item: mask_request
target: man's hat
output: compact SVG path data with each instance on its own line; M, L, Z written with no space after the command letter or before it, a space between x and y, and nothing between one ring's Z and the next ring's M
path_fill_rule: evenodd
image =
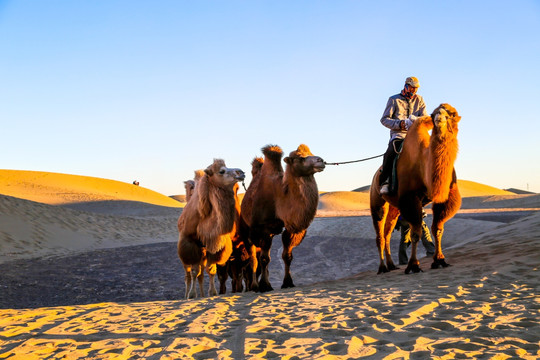
M405 82L405 84L413 87L418 88L420 86L419 83L418 79L415 77L408 77Z

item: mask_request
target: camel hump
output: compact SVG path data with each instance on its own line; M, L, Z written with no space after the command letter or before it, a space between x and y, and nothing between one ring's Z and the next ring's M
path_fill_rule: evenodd
M300 144L296 150L290 153L289 157L304 157L313 156L313 155L310 149L307 145L303 144Z
M262 148L265 159L263 163L267 165L263 166L268 169L272 169L275 171L282 171L281 162L283 155L283 151L279 146L275 145L268 145Z
M445 108L448 113L452 116L456 116L458 113L456 109L454 107L447 103L443 103L439 106Z
M259 157L255 157L251 163L252 167L252 168L251 172L253 177L260 173L262 167L264 162L263 158Z
M423 116L418 118L412 125L409 131L412 133L417 129L423 129L427 131L431 130L434 126L433 121L431 116L427 115L428 116Z
M204 175L205 174L204 170L200 169L201 170L196 170L194 173L194 181L196 182L200 180Z
M275 145L267 145L261 149L265 157L266 158L271 159L269 160L280 162L283 155L283 151L279 146Z

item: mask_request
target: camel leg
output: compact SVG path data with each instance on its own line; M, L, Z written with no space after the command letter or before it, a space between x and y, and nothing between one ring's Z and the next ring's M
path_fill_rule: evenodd
M400 211L404 219L409 222L411 231L411 255L405 273L408 274L411 272L415 273L422 272L417 256L417 247L422 235L422 203L419 197L412 193L410 193L401 195L399 202Z
M270 251L272 243L272 237L266 234L261 241L261 248L260 259L259 263L261 272L259 284L259 292L265 292L274 290L270 283L269 278L269 271L268 267L271 259L270 255Z
M219 293L220 294L225 294L226 292L226 282L228 279L228 269L231 265L232 264L229 262L222 266L217 266L217 274L220 288Z
M290 266L292 262L293 258L292 252L293 248L297 246L301 243L305 236L306 230L296 233L291 233L287 230L285 230L282 235L283 249L282 256L285 266L285 273L283 283L281 288L290 288L295 286L293 282L292 277L290 271Z
M209 276L209 285L208 296L215 296L218 294L215 285L215 276L217 271L217 267L216 264L210 264L206 266L206 270Z
M379 259L379 265L378 274L384 273L389 271L385 263L384 254L386 240L384 234L384 226L385 222L389 209L389 204L385 202L381 198L382 202L378 202L374 205L372 199L371 210L372 219L376 235L376 244L378 249Z
M391 233L395 225L399 212L391 216L392 221L388 224L387 223L389 213L395 210L390 211L390 207L394 209L379 193L379 184L380 168L375 174L372 181L370 193L370 208L372 220L376 236L376 244L378 249L379 259L379 265L378 274L384 273L392 270L397 269L392 260L390 252L390 241ZM385 254L387 259L385 264Z
M242 267L240 266L240 262L241 260L237 258L232 259L234 260L229 260L228 265L228 274L226 275L230 275L231 279L231 292L233 293L240 292L243 290L238 291L239 284L241 288L242 271Z
M192 267L189 265L184 265L185 277L185 287L186 285L185 292L185 299L189 299L189 296L192 290L191 288L192 284L191 269Z
M399 210L393 206L389 206L389 210L385 220L384 233L384 249L386 260L386 264L388 271L395 270L399 268L394 264L392 259L390 246L391 236L399 217Z
M186 287L186 291L188 291L186 298L189 299L198 297L197 296L195 279L196 281L196 278L199 284L199 290L201 294L201 297L204 297L204 294L202 286L203 282L203 276L200 265L198 264L189 267L191 268L190 275L190 283L189 292Z
M232 291L233 293L242 292L243 290L242 286L243 287L242 283L243 279L243 271L242 267L237 264L231 264L235 269L233 270L231 279L232 287Z
M248 246L249 258L249 264L246 270L246 291L250 290L256 292L259 290L259 286L257 274L257 270L259 265L257 254L257 250L256 246L252 244L252 245Z
M405 271L405 274L409 274L411 272L415 273L422 272L422 270L419 265L419 262L417 258L417 248L421 237L421 233L420 235L415 231L411 228L411 256L408 263L407 267Z
M434 203L432 206L433 215L432 232L435 242L435 253L433 257L434 261L431 266L432 270L441 267L445 268L451 265L446 262L442 250L442 237L444 230L444 224L456 214L461 205L461 196L457 184L457 177L454 169L452 176L452 182L450 186L449 196L447 201L443 203Z
M198 273L197 277L199 288L199 290L201 297L205 297L206 295L204 289L204 269L203 265L199 265L198 268Z

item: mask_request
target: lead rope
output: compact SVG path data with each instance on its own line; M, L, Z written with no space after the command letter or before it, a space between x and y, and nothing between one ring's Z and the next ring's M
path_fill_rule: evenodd
M382 156L385 154L381 154L379 155L367 158L356 160L351 161L339 162L330 163L325 161L325 165L336 165L353 163L365 161L377 158Z

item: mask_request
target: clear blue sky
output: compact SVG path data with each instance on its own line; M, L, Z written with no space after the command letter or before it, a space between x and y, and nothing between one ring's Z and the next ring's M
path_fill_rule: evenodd
M379 123L388 97L400 91L407 76L418 76L429 113L443 101L455 106L462 117L460 125L460 152L456 163L457 177L501 188L515 187L540 193L540 0L492 1L224 1L0 0L0 117L2 124L0 168L47 171L100 177L129 182L138 179L141 185L168 195L184 193L183 181L192 178L194 169L204 168L216 158L223 158L229 167L239 167L250 173L250 162L265 144L278 144L288 153L303 142L328 162L353 160L381 154L386 148L390 132ZM328 168L316 176L321 191L351 190L368 184L382 159Z

